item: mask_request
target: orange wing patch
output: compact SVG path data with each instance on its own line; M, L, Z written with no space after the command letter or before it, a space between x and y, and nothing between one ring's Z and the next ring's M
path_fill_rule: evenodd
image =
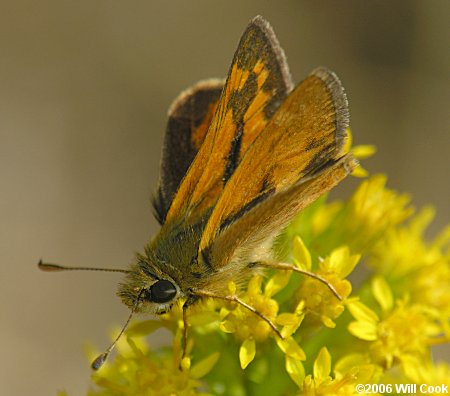
M278 194L298 184L303 180L311 178L328 167L333 166L339 158L343 156L342 151L348 125L348 105L342 86L334 73L322 68L316 70L294 90L276 112L263 132L261 132L247 152L226 186L206 225L199 248L200 251L207 250L214 240L223 230L274 194Z
M265 127L290 90L292 85L284 55L270 26L261 17L257 17L248 26L242 37L235 55L223 90L206 136L198 153L181 184L167 215L167 222L183 218L185 222L190 218L194 221L209 214L248 148Z

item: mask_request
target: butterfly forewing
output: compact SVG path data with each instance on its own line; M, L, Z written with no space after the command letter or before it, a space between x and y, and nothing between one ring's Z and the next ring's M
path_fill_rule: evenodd
M199 250L205 252L210 249L218 235L244 216L254 219L245 221L245 232L253 228L252 223L259 219L248 215L265 201L271 199L269 206L265 205L266 211L260 213L266 223L272 222L275 227L277 217L284 216L281 226L304 206L300 203L316 195L306 189L307 184L300 185L320 174L321 193L328 191L349 172L342 172L342 166L334 169L336 162L343 156L342 149L345 138L345 131L348 126L348 109L345 94L337 77L331 71L321 68L316 70L306 79L298 85L276 112L265 129L261 132L247 152L227 184L208 221L201 239ZM283 205L289 205L291 209L283 211ZM221 266L219 262L210 259L213 264ZM346 168L351 169L350 161Z
M173 200L167 216L167 221L178 219L182 216L185 220L204 216L215 204L248 148L265 127L280 104L286 97L292 86L285 58L270 26L261 17L257 17L248 26L242 37L235 55L215 113L204 141Z

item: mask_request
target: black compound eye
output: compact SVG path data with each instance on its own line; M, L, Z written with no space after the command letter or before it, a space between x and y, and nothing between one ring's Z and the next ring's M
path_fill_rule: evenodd
M167 302L171 300L175 297L177 293L177 289L175 287L170 281L166 280L159 280L151 286L150 291L150 295L148 299L153 302L159 303L163 303Z

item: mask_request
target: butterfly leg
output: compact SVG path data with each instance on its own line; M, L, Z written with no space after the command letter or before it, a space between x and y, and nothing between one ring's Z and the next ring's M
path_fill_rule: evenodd
M202 290L193 290L192 293L199 297L206 297L219 299L237 303L239 304L251 312L255 314L265 321L280 338L284 339L283 335L280 332L274 323L266 316L250 305L246 303L235 295L227 295L225 296L216 294L208 291Z
M271 268L279 270L290 270L312 278L317 280L326 285L330 291L334 294L337 299L341 301L343 300L342 296L338 293L334 286L326 279L312 272L307 271L303 270L292 264L288 263L282 263L262 262L258 262L253 264L253 266L258 267L262 267Z
M183 308L183 347L182 358L183 360L186 356L187 348L187 336L188 330L187 313L187 309L189 305L187 304L187 300L183 305L182 310Z
M183 324L183 346L182 359L184 359L187 355L187 342L188 328L187 313L187 309L194 303L198 300L198 298L194 296L189 296L182 306Z

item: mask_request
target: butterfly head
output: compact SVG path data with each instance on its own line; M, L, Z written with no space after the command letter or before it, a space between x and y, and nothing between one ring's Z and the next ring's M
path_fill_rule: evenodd
M137 264L132 266L124 281L119 286L118 295L128 307L138 313L162 314L168 311L181 295L180 288L175 280L168 275L164 274L147 260L140 257Z

